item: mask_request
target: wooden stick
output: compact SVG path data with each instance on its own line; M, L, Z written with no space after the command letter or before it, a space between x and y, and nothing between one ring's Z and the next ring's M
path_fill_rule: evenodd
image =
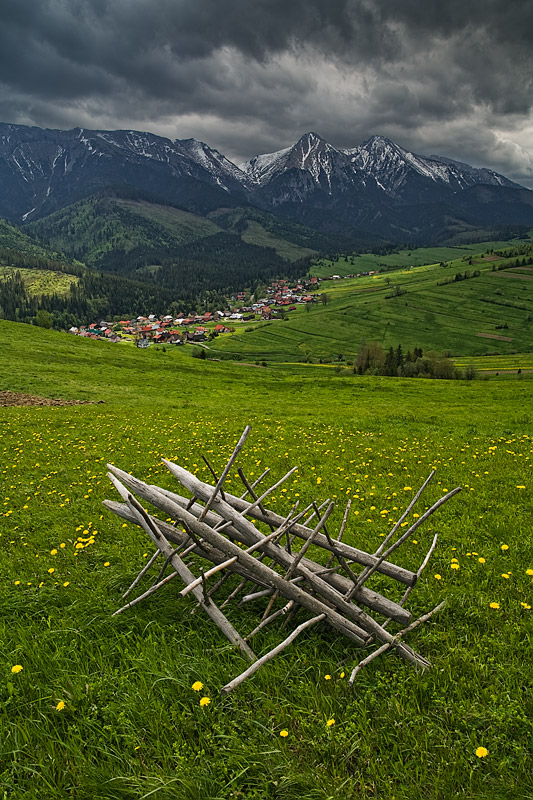
M211 496L206 503L204 510L201 514L199 518L201 522L211 507L229 472L238 454L242 448L251 430L251 426L246 426L240 438L213 491Z
M251 488L254 489L263 479L270 471L270 468L266 468L265 470L258 479L251 484ZM245 499L247 494L248 494L248 490L242 495L241 495L240 499L243 500Z
M250 495L253 500L257 500L258 496L255 492L253 487L249 483L246 477L242 468L238 468L237 472L241 480L247 491L246 493ZM263 506L259 505L260 510L264 513L266 512ZM225 497L222 498L225 499Z
M184 589L180 591L180 597L184 597L201 584L205 584L205 580L215 574L226 569L237 561L239 557L235 556L234 557L219 564L213 567L206 572L202 572L200 576L187 585Z
M209 470L215 482L216 483L219 479L214 469L206 457L202 454L201 456ZM223 500L225 500L225 496L224 492L221 487L220 492L221 496Z
M435 469L429 475L415 495L404 512L388 534L381 543L373 555L379 556L383 551L390 540L399 528L410 512L427 486L430 482L435 474Z
M432 616L443 608L447 601L443 601L431 611L417 619L402 631L397 634L392 641L384 644L358 664L352 672L349 680L349 684L352 685L356 675L363 667L375 659L384 652L392 647L396 647L398 639L410 632L426 621ZM429 661L426 666L430 666Z
M402 544L406 541L406 539L442 505L448 500L456 494L461 491L461 487L457 487L441 498L427 511L392 545L382 553L375 564L370 568L365 576L361 576L355 589L360 589L362 585L376 570L387 557ZM416 582L416 574L415 576L415 584Z
M417 572L417 581L420 576L427 565L436 546L438 539L438 532L434 537L431 545L424 559ZM412 586L407 588L399 602L399 605L403 606L410 594L414 587ZM390 622L391 622L392 618L390 617L383 622L383 627L387 627Z
M162 580L155 584L142 594L114 612L111 616L116 616L139 603L146 598L168 583L173 579L178 576L178 572L173 572Z
M122 497L137 516L139 523L165 556L171 555L172 547L147 513L138 502L114 476L110 474L110 478ZM195 597L201 604L207 614L232 644L236 645L249 661L254 661L256 656L225 616L212 601L206 603L201 590L197 588L194 592ZM194 580L194 576L178 555L174 554L171 560L172 566L186 584ZM193 515L183 511L188 517Z
M139 573L133 582L127 590L122 594L122 599L125 599L128 595L138 584L142 578L150 568L158 557L161 555L161 550L157 549L150 559Z
M291 644L302 631L321 621L325 618L325 614L321 614L308 620L300 625L281 643L256 661L251 667L224 686L221 691L223 695L228 694L258 670L262 666Z
M277 610L269 616L262 620L245 638L246 641L248 641L258 632L262 629L268 624L273 621L280 616L285 614L292 609L294 605L294 601L290 600L285 606Z

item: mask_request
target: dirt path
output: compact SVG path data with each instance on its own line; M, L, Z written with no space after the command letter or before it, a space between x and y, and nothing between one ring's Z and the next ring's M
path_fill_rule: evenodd
M7 391L0 391L0 407L15 406L68 406L84 404L90 404L96 402L105 402L103 401L92 401L76 400L54 399L34 396L22 393Z

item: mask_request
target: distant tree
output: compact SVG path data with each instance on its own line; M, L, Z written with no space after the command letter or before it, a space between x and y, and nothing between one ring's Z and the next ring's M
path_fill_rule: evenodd
M47 329L51 329L53 324L53 319L51 313L43 309L39 309L35 316L35 324L40 327Z

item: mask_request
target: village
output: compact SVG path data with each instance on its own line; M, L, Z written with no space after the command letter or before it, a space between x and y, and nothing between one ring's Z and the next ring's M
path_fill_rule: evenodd
M296 310L297 305L309 305L319 301L320 280L314 276L292 283L284 279L273 281L264 292L265 296L256 302L247 304L247 293L243 291L230 298L229 307L223 310L173 316L169 314L157 317L154 313L128 320L101 320L85 326L72 326L68 332L74 335L117 343L132 342L142 349L153 344L165 344L182 345L188 343L200 343L224 333L232 333L236 326L255 321L279 319Z

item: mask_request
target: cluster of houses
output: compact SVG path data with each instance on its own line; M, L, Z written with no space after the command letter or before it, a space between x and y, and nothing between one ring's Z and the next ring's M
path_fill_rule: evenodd
M95 339L104 339L111 342L134 341L141 347L145 347L152 343L183 344L187 342L202 342L211 337L234 330L233 325L251 321L273 319L287 311L294 311L297 303L304 304L316 302L316 295L309 293L319 288L319 278L310 278L290 286L287 280L274 281L266 290L266 297L249 305L245 305L246 293L240 292L233 298L234 306L231 310L208 312L186 316L182 315L175 317L168 315L158 318L153 314L146 316L140 316L133 320L122 320L112 323L105 320L85 326L71 327L68 333Z

